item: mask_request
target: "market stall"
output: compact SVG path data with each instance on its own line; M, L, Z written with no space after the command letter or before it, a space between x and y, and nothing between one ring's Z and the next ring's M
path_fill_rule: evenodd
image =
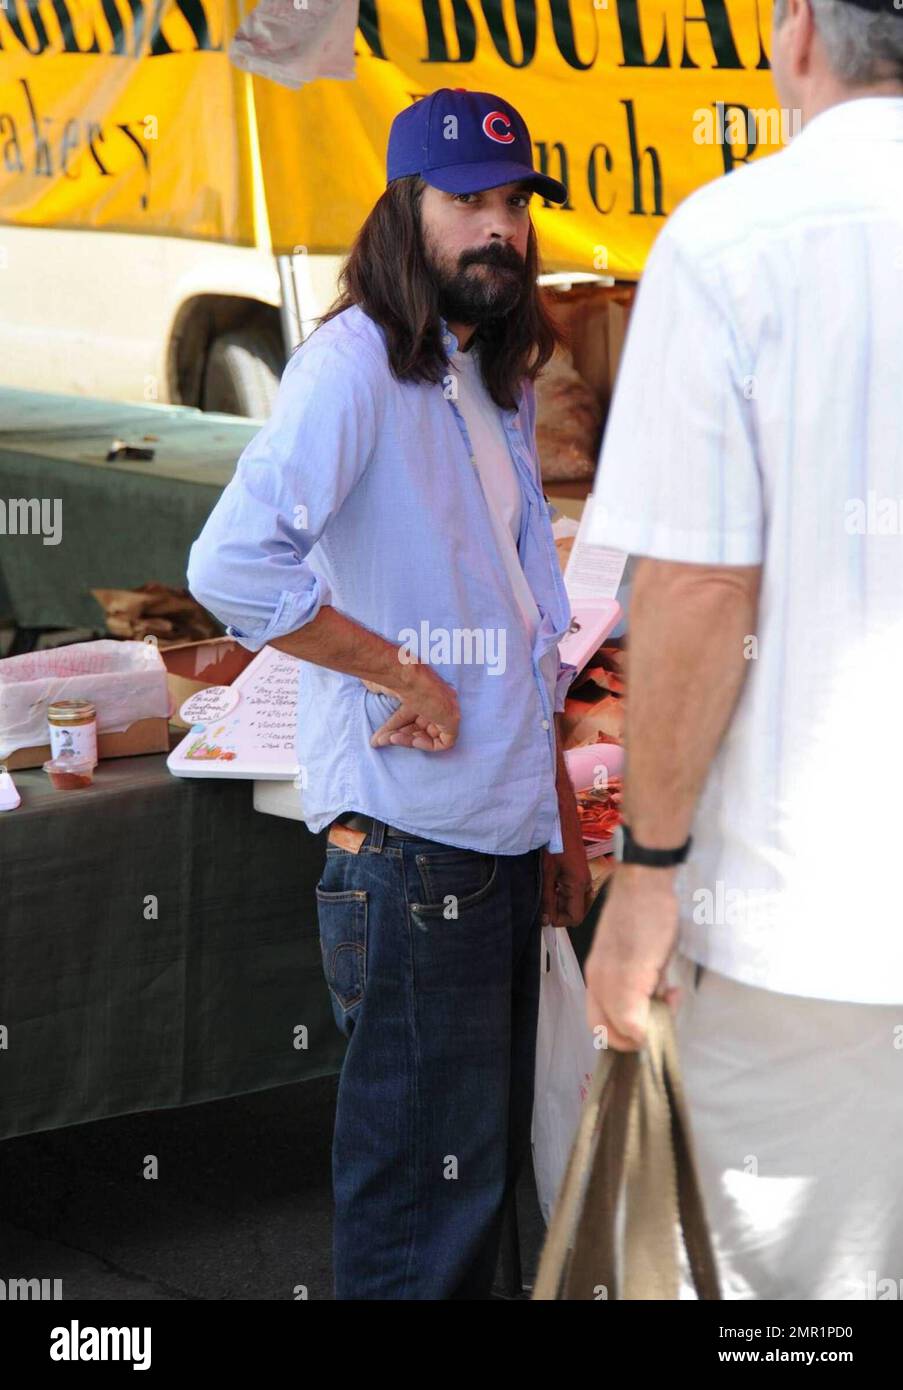
M238 780L173 777L161 750L129 756L103 755L96 782L73 795L56 791L38 763L13 773L22 804L5 816L0 871L12 889L1 947L9 963L0 1000L21 1065L7 1069L5 1115L8 1134L276 1085L338 1068L342 1043L332 1024L319 955L314 888L323 863L323 841L280 815ZM151 583L182 588L189 549L259 423L172 406L130 404L0 389L0 494L58 502L65 544L34 528L3 547L0 573L19 627L105 627L96 590L136 590ZM568 267L544 287L548 305L568 339L537 386L537 438L546 493L577 521L591 482L634 289L597 271L636 275L645 246L634 238L636 219L622 215L617 245L597 245L597 210L584 201L578 217L536 209L549 265ZM349 227L360 222L365 183L344 199L286 198L272 121L257 129L253 101L238 101L235 126L263 143L260 167L233 203L236 225L197 228L176 199L164 203L162 224L142 219L141 228L218 236L314 254L348 246ZM578 788L594 880L600 888L611 869L608 841L619 810L620 776L598 776L608 761L593 748L619 749L624 694L620 646L601 642L585 661L566 714L569 751L589 750L587 782ZM230 99L251 94L280 114L286 149L296 146L298 113L318 120L321 101L335 102L362 149L385 134L358 109L369 79L377 80L382 126L404 99L383 58L369 54L358 86L317 84L288 109L274 84L225 72ZM87 188L68 222L50 207L46 222L133 231L128 190L111 221L99 213ZM307 1049L295 1048L291 1031L300 1024L309 1029ZM272 237L255 211L269 200ZM14 217L37 215L26 197ZM147 898L157 902L159 917L145 917ZM573 536L561 535L563 565ZM286 226L287 212L310 220Z
M40 766L14 774L22 805L3 816L0 856L4 909L0 917L0 1013L4 1042L0 1072L0 1138L137 1111L196 1103L294 1082L338 1071L344 1047L323 984L314 890L324 856L325 837L255 813L247 784L180 780L168 773L165 753L103 760L95 784L74 794L55 791Z
M0 1075L1 1137L143 1109L185 1104L291 1082L338 1069L344 1044L334 1027L322 976L314 888L322 869L325 839L291 823L301 818L292 757L295 705L281 709L286 763L230 763L221 704L210 703L212 743L200 736L202 763L174 763L178 744L195 754L205 698L246 680L251 667L265 665L268 648L256 658L229 638L178 645L138 641L81 643L0 661L0 750L20 802L4 813L0 861L6 908L0 930L0 1015L6 1028L10 1064ZM594 883L600 888L611 870L610 835L618 817L624 688L621 643L609 639L587 655L564 717ZM57 750L45 722L57 697L105 691L96 736L100 764L76 794L58 787L41 765ZM580 501L561 501L559 556L566 573L574 564ZM593 909L573 936L580 954L588 944ZM262 690L284 705L276 674L264 677ZM268 747L273 748L273 710L266 721ZM87 479L106 474L85 464Z
M259 427L255 422L174 406L133 404L0 388L0 496L3 500L0 558L0 600L6 585L10 614L20 628L85 627L103 631L103 612L90 590L99 587L128 588L152 581L183 587L188 550L233 471L241 450ZM39 499L37 514L17 512L10 504L15 499Z

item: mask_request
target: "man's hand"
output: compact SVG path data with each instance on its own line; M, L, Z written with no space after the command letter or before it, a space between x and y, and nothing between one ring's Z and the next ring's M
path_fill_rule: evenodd
M388 694L401 701L400 706L371 737L371 744L376 747L392 744L418 748L424 751L445 751L453 747L457 739L460 716L457 692L427 664L408 661L405 648L394 644L339 612L330 605L324 604L313 619L295 631L272 641L271 645L299 659L356 677L370 690Z
M659 992L672 1005L676 1002L677 990L662 988L664 971L677 940L678 910L671 870L620 864L616 867L585 968L588 1023L593 1029L602 1024L606 1028L608 1045L620 1051L640 1050L645 1044L650 998Z
M579 823L562 817L562 837L564 848L563 853L555 854L543 851L543 882L542 923L561 928L578 925L583 919L589 907L592 884Z
M556 788L563 850L560 854L543 850L542 924L563 928L580 924L590 906L592 887L574 789L569 776L563 750L561 716L559 712L555 717L556 727Z
M427 664L412 663L401 668L402 674L395 689L364 680L367 689L390 695L401 700L400 706L371 737L371 746L380 747L389 745L411 747L426 751L441 752L452 748L457 740L460 718L460 710L456 691Z

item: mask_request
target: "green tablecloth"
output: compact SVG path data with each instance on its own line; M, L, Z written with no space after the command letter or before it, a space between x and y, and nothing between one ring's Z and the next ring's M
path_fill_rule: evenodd
M6 608L22 627L90 626L103 630L103 613L89 589L102 587L135 588L152 579L183 588L188 551L232 473L243 447L261 427L259 422L169 405L142 405L0 388L0 501L17 498L60 499L63 537L58 545L46 545L39 535L0 535L0 618ZM152 461L106 463L105 457L115 438L156 450Z
M8 1030L8 1047L0 1049L0 1138L145 1109L175 1106L271 1087L333 1072L339 1068L345 1043L335 1026L321 964L314 889L325 856L325 836L313 836L300 823L253 811L251 782L214 779L176 779L166 770L164 754L101 761L92 789L57 793L41 768L14 773L23 804L0 815L0 1021ZM294 1046L299 1024L307 1029L307 1049Z

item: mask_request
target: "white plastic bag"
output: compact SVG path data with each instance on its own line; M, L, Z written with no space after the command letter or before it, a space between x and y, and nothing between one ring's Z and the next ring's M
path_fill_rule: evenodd
M534 1170L540 1207L544 1218L548 1223L576 1134L582 1108L598 1058L593 1036L586 1019L586 991L580 967L567 931L549 926L543 928L532 1138Z
M236 32L229 50L229 59L237 68L268 78L294 90L318 78L353 80L355 75L354 46L359 7L358 0L261 0L243 21Z

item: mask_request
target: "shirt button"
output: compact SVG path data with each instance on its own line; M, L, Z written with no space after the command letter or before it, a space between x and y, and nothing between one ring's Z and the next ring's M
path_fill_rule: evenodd
M541 725L544 730L548 730L550 727L550 721L544 717L541 722Z

